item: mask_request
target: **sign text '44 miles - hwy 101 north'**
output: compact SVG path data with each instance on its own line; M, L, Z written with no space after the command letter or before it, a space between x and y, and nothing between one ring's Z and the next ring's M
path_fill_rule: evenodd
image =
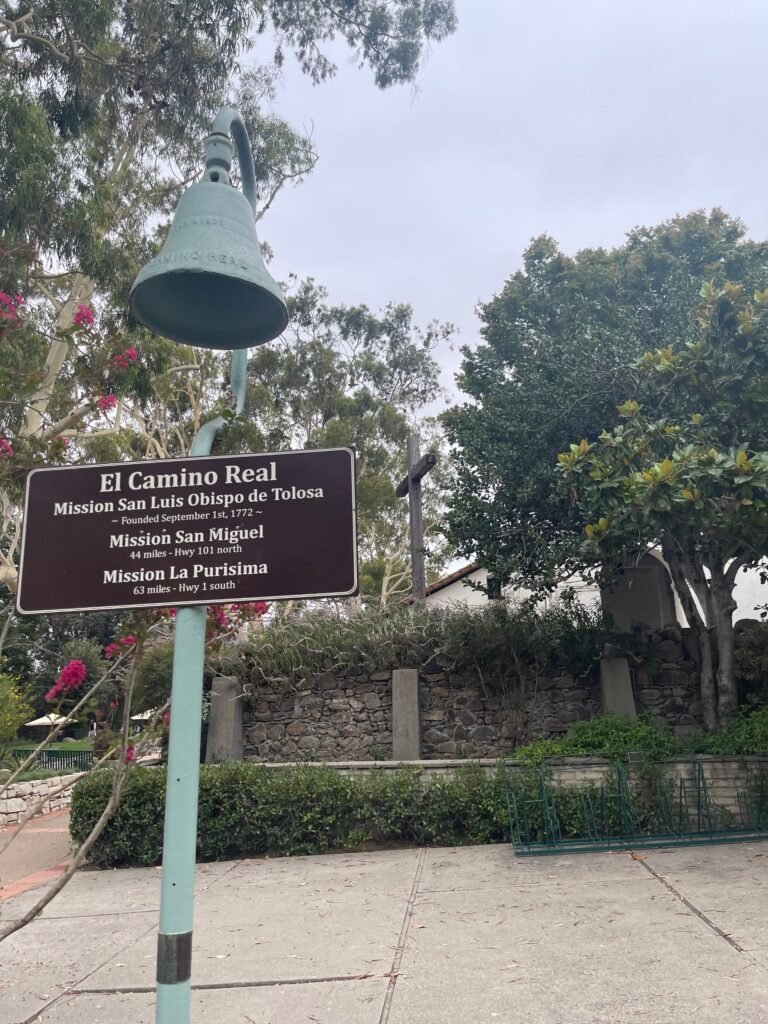
M249 455L207 457L36 470L28 478L17 606L21 614L320 597L349 596L357 592L354 454L347 448Z

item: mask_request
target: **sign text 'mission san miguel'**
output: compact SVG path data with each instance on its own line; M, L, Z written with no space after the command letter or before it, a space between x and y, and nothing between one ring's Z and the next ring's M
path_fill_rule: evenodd
M348 448L238 456L224 456L32 471L28 480L18 602L22 614L47 612L349 595L357 590L353 453Z

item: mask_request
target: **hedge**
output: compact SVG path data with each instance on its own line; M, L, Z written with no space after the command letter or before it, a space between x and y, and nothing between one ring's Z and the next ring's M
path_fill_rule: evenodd
M490 778L475 763L462 766L450 777L434 777L426 783L419 768L402 768L392 773L375 771L362 777L346 776L323 766L294 766L275 771L251 762L201 766L197 848L198 861L274 855L313 854L368 844L456 845L509 841L509 830L505 783L501 772ZM118 809L91 851L88 863L101 867L156 865L161 862L166 769L137 767L132 771ZM80 780L73 789L70 829L73 840L80 844L89 834L108 800L112 778L111 770L98 770Z

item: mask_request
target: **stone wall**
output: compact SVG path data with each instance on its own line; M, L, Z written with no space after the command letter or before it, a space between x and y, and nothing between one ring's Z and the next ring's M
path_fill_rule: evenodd
M647 712L666 721L680 737L703 727L703 707L698 694L698 651L694 634L690 629L683 630L676 626L670 626L648 637L647 657L645 664L634 668L633 690L638 713Z
M303 760L389 760L392 755L392 694L390 673L336 677L329 673L296 689L264 686L247 698L244 713L244 756L248 759L276 762ZM599 687L593 678L574 680L569 677L542 678L529 682L526 700L518 687L491 689L474 675L434 673L421 675L419 682L423 758L467 757L472 758L495 757L532 738L557 736L566 731L572 722L594 716L600 709Z
M264 761L329 760L372 760L390 758L392 747L391 721L392 711L391 672L368 675L334 675L329 673L297 686L262 686L247 700L244 715L244 758Z
M520 743L539 738L554 738L566 732L573 722L593 717L601 711L600 689L596 672L580 678L561 676L529 678L525 685L481 678L479 674L434 671L419 675L422 758L492 758L512 752ZM246 696L244 712L244 757L269 763L303 760L389 760L392 755L392 696L391 673L336 675L330 672L295 687L290 683L263 685ZM702 725L702 708L697 696L696 659L689 633L673 626L652 636L638 646L645 653L633 668L633 687L638 714L647 711L665 721L681 735Z
M0 797L0 827L17 823L26 812L43 797L57 789L65 780L73 783L85 773L80 773L61 777L54 777L12 784ZM71 786L62 792L48 798L36 816L46 814L69 806L71 799Z

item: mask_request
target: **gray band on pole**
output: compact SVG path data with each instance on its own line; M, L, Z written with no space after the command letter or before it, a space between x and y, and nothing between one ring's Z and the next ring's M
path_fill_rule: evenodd
M186 981L191 977L192 937L192 931L182 933L158 935L157 960L157 983L162 984L174 984Z

